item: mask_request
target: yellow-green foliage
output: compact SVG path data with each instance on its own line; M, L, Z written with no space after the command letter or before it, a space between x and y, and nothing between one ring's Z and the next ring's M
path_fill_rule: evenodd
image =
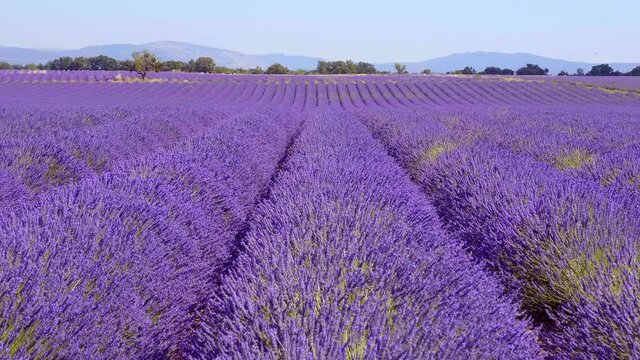
M87 165L95 171L102 172L106 167L108 160L106 157L98 155L90 151L82 151L79 149L74 149L71 153L72 157L79 159L84 160Z
M450 152L455 149L457 145L454 142L446 141L440 141L430 145L430 146L425 149L420 151L417 155L417 157L412 170L416 171L426 164L434 163L438 157L445 153Z
M298 289L293 295L291 299L284 299L284 303L287 310L286 313L288 317L297 318L302 318L303 308L304 303L301 301L302 299L301 295L302 291Z
M134 343L134 339L138 336L139 332L134 329L130 328L130 326L126 325L123 330L122 332L122 336L125 341L130 345Z
M597 226L598 218L593 206L588 205L589 218L587 222L577 222L573 225L560 227L556 231L557 238L553 241L540 241L542 249L549 253L546 257L551 261L543 263L543 259L538 257L537 261L532 261L535 269L546 270L532 275L538 284L549 284L549 276L555 279L553 288L538 294L534 289L525 289L527 301L536 304L558 305L578 296L589 299L593 296L588 290L595 281L599 282L599 286L607 285L613 294L620 295L623 287L624 274L636 271L623 262L615 261L616 257L611 253L616 251L615 239L604 234L600 235L604 238L610 239L612 243L604 243L596 237L585 240L587 229ZM559 267L557 261L562 258L566 265ZM560 216L570 209L558 209ZM555 246L559 241L563 246ZM607 280L602 281L605 273ZM532 254L531 258L535 260L536 256ZM556 253L549 257L551 252Z
M78 285L82 283L82 279L75 279L68 285L65 291L65 294L67 294L74 290Z
M510 82L527 82L528 80L523 78L509 77L505 77L500 79L501 81Z
M596 279L601 278L601 274L606 274L610 275L608 285L614 294L620 295L623 287L622 273L626 270L633 271L632 269L625 269L625 265L621 264L612 264L609 259L606 248L598 247L591 256L580 254L569 260L569 267L561 269L562 288L563 296L571 298L579 293L588 298L591 298L591 294L585 290L584 284L592 279Z
M603 91L610 94L616 94L627 95L631 94L640 95L640 91L631 89L618 88L614 87L606 86L599 86L595 85L587 84L583 82L553 82L556 83L565 83L574 86L582 87L586 89L595 89Z
M272 323L273 321L270 311L268 307L263 305L260 310L264 318L267 323Z
M154 324L158 323L165 311L161 309L157 310L155 308L152 304L145 311L147 315L152 322L152 324Z
M356 342L348 346L346 356L346 360L353 360L364 359L366 347L367 347L368 333L366 329L364 333Z
M373 267L372 264L368 263L357 258L356 258L353 265L354 269L359 271L365 274L369 273L373 271Z
M13 331L15 327L15 320L13 319L7 319L5 323L5 327L4 329L0 335L0 342L4 343L8 340L9 336Z
M571 169L580 169L586 164L591 164L594 160L594 156L588 153L582 149L576 149L566 155L558 157L554 160L554 164L559 170L563 171Z
M629 91L625 89L622 89L610 87L596 87L599 89L607 93L612 94L617 94L628 95L629 93Z
M441 143L437 144L429 149L426 155L426 157L430 160L434 160L440 155L455 148L455 145L451 143L443 142L445 143Z
M367 281L364 286L359 287L350 291L347 291L347 284L346 275L350 272L354 271L359 273L363 276L368 277L373 271L373 265L355 258L352 268L348 269L342 266L340 273L340 278L342 279L339 284L340 290L347 295L347 300L346 305L352 305L355 301L359 299L360 303L363 304L369 299L369 297L373 292L376 285ZM346 304L340 304L339 307L343 308Z
M600 183L605 186L611 186L611 185L616 179L619 176L620 172L618 169L613 169L612 171L600 179Z
M265 333L262 331L260 331L259 334L261 341L268 350L269 348L269 350L273 348L269 335Z
M636 174L629 179L629 185L633 186L639 189L640 191L640 174Z
M394 327L394 317L397 312L396 304L393 298L391 296L387 301L387 322L386 324L388 328L392 331L393 331Z
M53 158L49 158L48 161L48 168L46 172L44 177L46 182L55 185L63 185L68 179L71 175L71 171L66 167Z
M26 329L21 329L18 333L8 345L8 355L13 358L23 346L27 346L27 347L32 349L36 342L35 337L35 333L40 323L41 322L37 321ZM5 330L0 337L0 342L7 342L9 335L15 329L12 322ZM0 351L0 357L6 354L5 350ZM31 350L29 353L33 352Z
M321 311L322 307L323 298L320 289L316 289L314 299L315 297L315 312L316 316L319 316Z

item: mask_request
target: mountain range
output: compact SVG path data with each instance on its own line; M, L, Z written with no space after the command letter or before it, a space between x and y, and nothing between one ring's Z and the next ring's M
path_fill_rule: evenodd
M73 57L86 56L106 55L119 60L130 59L133 52L146 49L151 51L163 60L177 60L186 61L204 56L213 58L218 65L236 68L249 68L259 66L265 68L275 62L280 62L293 69L310 69L316 67L318 58L280 54L256 55L249 55L230 50L192 44L181 42L163 41L139 45L125 44L117 44L85 47L80 49L72 50L38 49L31 49L12 47L0 47L0 61L23 65L31 63L43 63L62 56L69 56Z
M258 66L265 68L274 63L280 63L291 69L301 69L306 70L315 69L318 61L323 59L318 57L291 55L279 53L275 54L257 55L246 54L236 51L173 41L162 41L139 45L121 44L91 46L73 50L41 49L34 49L0 46L0 60L13 64L45 63L50 60L63 56L87 56L106 55L121 60L130 58L133 52L147 49L153 52L162 60L178 60L185 61L202 56L212 57L218 65L235 68L250 68ZM503 68L517 69L528 63L533 63L549 69L552 75L563 70L573 73L578 67L588 70L596 63L570 61L523 53L508 54L504 53L479 51L475 52L460 53L418 62L401 62L407 66L407 71L415 73L428 69L440 73L461 69L467 66L471 66L478 70L482 70L488 66L495 66ZM640 63L609 63L614 69L624 72L629 71ZM379 71L394 71L393 63L374 64Z

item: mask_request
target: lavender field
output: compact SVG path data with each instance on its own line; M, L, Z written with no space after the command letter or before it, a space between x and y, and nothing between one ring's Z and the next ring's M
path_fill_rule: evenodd
M216 75L153 72L145 83L127 72L87 71L0 71L0 359L640 359L640 79L627 77L614 81L527 77Z

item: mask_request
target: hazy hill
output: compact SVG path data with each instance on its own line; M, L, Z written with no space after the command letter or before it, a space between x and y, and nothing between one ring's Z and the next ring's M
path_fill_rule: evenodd
M180 42L164 41L138 45L126 44L120 44L84 47L76 50L28 49L0 46L0 60L15 64L42 63L63 56L92 56L103 54L121 60L130 58L133 52L147 49L153 52L163 60L180 60L184 61L203 56L212 57L218 65L236 68L241 67L246 68L258 66L265 68L277 61L292 69L308 69L315 68L319 58L281 54L249 55L235 51Z
M419 72L425 69L430 69L435 72L445 72L464 68L466 66L471 66L480 71L484 69L488 66L494 66L516 70L528 63L538 64L543 68L548 68L551 74L556 74L563 70L572 73L578 68L582 68L588 71L593 66L599 64L583 62L575 62L524 53L515 53L513 54L490 52L477 51L479 52L470 52L451 55L418 62L404 62L410 72ZM608 63L615 69L624 72L629 71L639 64L625 63ZM386 64L379 64L377 69L391 71L395 70L392 63Z

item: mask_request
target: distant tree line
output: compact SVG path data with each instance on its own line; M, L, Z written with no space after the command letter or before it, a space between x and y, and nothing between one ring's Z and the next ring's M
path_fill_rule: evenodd
M356 63L351 60L347 60L345 61L318 61L315 73L324 75L331 74L376 74L377 71L374 65L369 63L364 62L360 62Z
M0 69L33 70L74 71L86 70L97 71L136 71L141 77L146 78L146 74L153 71L166 71L200 73L235 74L296 74L300 75L309 74L375 74L379 73L373 64L362 62L355 63L351 60L343 61L319 61L316 69L311 71L297 70L291 70L279 63L273 64L266 69L258 67L248 69L240 68L231 68L217 65L211 57L200 57L194 60L184 61L173 60L161 61L152 53L146 50L141 52L137 52L132 55L132 59L120 60L104 55L92 57L61 57L43 64L15 65L0 61Z
M366 62L340 61L318 61L316 69L310 71L300 70L291 70L281 64L276 63L264 70L260 67L246 69L242 68L231 68L217 65L211 57L200 57L194 60L184 61L173 60L161 61L152 53L147 50L133 54L132 59L118 60L108 56L102 55L91 57L61 57L43 64L13 65L6 62L0 62L0 70L46 70L69 71L85 70L102 71L135 71L144 79L147 73L154 71L167 71L201 73L234 74L295 74L299 75L312 74L330 75L337 74L388 74L388 71L378 71L374 65ZM517 70L505 69L493 66L486 67L483 71L477 71L470 66L446 73L457 75L549 75L549 69L543 68L536 64L527 64ZM574 74L570 74L566 71L561 71L557 76L640 76L640 65L626 73L614 70L608 63L594 66L587 72L579 67ZM395 62L394 67L397 74L408 74L407 65ZM426 76L432 73L430 69L424 69L421 73Z
M535 64L527 64L523 67L522 67L515 71L507 68L503 69L498 67L492 66L486 67L485 70L478 72L472 66L468 66L460 70L452 71L447 74L462 75L529 75L547 75L549 71L548 69L544 69L539 66Z
M463 75L545 75L549 75L549 69L543 68L536 64L527 64L515 71L492 66L488 67L483 71L478 72L473 67L469 66L462 69L449 72L446 74ZM640 76L640 66L638 66L626 73L614 70L610 65L606 64L593 66L591 70L587 72L579 67L573 75L574 76ZM557 76L573 76L565 71L561 71ZM423 70L423 74L431 74L430 70L427 69Z
M513 75L515 74L514 70L506 68L503 69L498 67L492 66L488 67L486 67L484 71L480 72L480 74L485 75Z
M146 50L141 52L137 52L132 55L132 59L120 60L104 55L92 57L61 57L42 64L14 65L5 62L0 62L0 70L37 70L70 71L88 70L95 71L135 71L142 77L142 73L146 74L155 71L167 71L201 73L242 74L277 74L300 73L300 71L291 71L280 64L274 64L265 70L259 67L249 69L218 66L211 57L200 57L194 60L184 61L173 60L161 61L152 53Z
M627 73L623 73L619 71L615 70L608 64L601 64L592 67L590 71L586 72L583 68L578 68L574 74L570 74L566 71L561 71L557 76L640 76L640 66L637 66Z
M447 72L447 74L460 75L475 75L479 73L474 68L470 66L467 66L463 68L463 69L451 71L452 72Z

